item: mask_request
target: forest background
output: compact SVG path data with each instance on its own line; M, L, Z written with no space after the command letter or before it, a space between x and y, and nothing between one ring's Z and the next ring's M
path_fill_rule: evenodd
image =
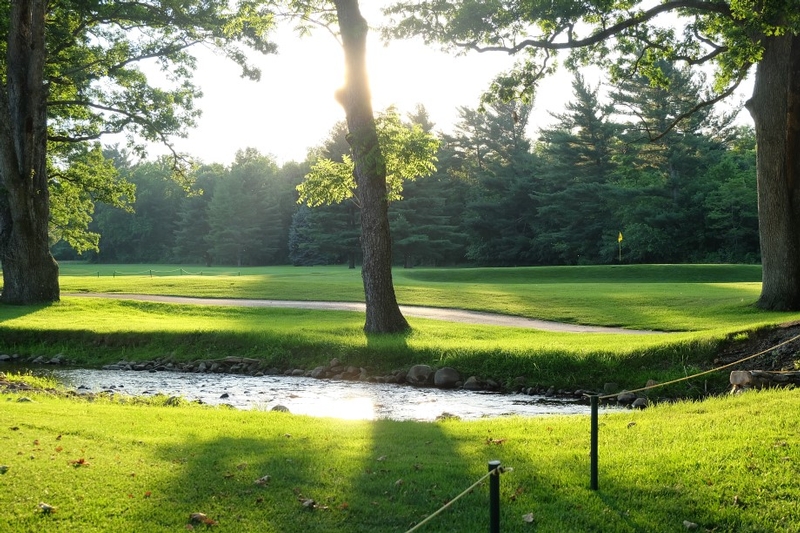
M646 79L630 79L615 87L593 86L576 74L571 101L534 140L525 136L531 108L519 103L497 104L482 110L459 107L460 120L451 132L434 132L440 140L435 174L404 183L403 198L390 204L394 261L402 266L479 265L506 266L635 263L754 263L759 261L754 132L751 128L735 124L734 113L699 112L659 137L673 120L678 102L696 99L703 83L688 72L665 65L670 89L651 86ZM114 263L174 263L247 266L286 264L359 264L359 208L351 201L311 208L298 204L297 188L313 165L322 158L339 160L349 152L344 123L338 123L322 145L309 150L306 160L278 165L274 158L244 147L230 166L208 163L193 170L189 187L172 179L173 167L169 158L135 162L123 148L107 147L104 154L113 160L121 178L136 186L128 195L128 210L97 203L89 229L101 236L99 247L82 253L90 261ZM54 217L52 236L54 256L60 260L81 258L59 235L58 219ZM421 106L404 120L434 133L427 111Z

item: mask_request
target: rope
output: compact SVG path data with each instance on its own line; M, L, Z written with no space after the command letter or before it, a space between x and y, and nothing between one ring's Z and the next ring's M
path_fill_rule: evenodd
M687 376L663 383L659 384L632 390L626 392L635 393L640 392L677 383L722 370L726 369L765 354L771 351L795 341L800 338L799 334L790 339L757 353L738 360L728 364L689 376ZM599 399L606 399L616 397L620 393L599 396Z
M514 468L504 467L499 467L490 471L473 484L432 514L427 517L422 521L407 531L406 533L411 533L419 529L424 525L442 513L454 503L461 498L472 491L476 487L492 475L499 475L507 471L512 471Z

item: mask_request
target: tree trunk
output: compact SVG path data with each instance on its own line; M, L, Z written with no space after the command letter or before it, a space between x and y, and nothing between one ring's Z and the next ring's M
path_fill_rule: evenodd
M757 166L759 228L762 264L762 291L757 305L762 309L778 311L800 310L800 156L800 57L800 38L788 36L764 38L764 55L757 68L753 95L746 105L754 120L758 151Z
M373 113L366 69L366 41L368 26L360 11L358 0L334 0L345 57L345 86L336 94L345 111L349 133L347 137L353 156L356 193L361 209L361 246L363 255L362 276L365 291L366 319L364 330L368 333L394 333L406 331L410 329L398 306L393 286L391 266L391 240L389 227L385 161L380 150Z
M5 83L0 92L0 259L3 269L3 290L0 302L14 304L46 303L59 300L58 267L49 250L48 226L49 220L49 197L46 164L47 127L46 108L47 93L44 82L46 0L19 0L12 2L8 31Z

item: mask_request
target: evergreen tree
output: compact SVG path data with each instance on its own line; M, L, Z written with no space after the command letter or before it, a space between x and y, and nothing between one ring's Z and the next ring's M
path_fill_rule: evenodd
M709 168L706 174L708 180L716 187L705 196L704 203L709 249L705 261L712 262L749 263L758 262L759 256L755 139L752 129L739 128L734 137L726 145L727 149L721 156L720 160Z
M716 118L709 109L701 110L679 121L667 132L667 126L674 121L676 111L688 101L696 101L701 86L686 69L679 69L666 62L662 67L666 86L653 86L646 77L640 76L620 83L611 96L620 115L627 118L622 136L625 147L618 160L616 184L621 188L617 210L627 246L627 260L634 262L676 262L701 260L706 249L705 210L702 200L714 186L703 178L715 155L724 150L724 146L713 138L714 132L720 132L727 124L727 117Z
M608 105L600 105L598 98L598 89L589 89L581 75L576 75L573 82L574 100L566 105L564 113L552 115L559 120L556 125L541 132L538 150L541 162L537 176L540 186L533 196L538 207L533 225L538 229L534 240L538 262L546 264L568 264L608 262L616 253L617 238L620 227L619 220L610 201L613 193L609 184L609 178L614 166L612 161L618 127L609 120L613 109Z
M168 159L162 158L154 162L145 162L122 171L125 178L136 186L136 197L132 212L122 210L103 204L98 205L95 220L91 228L101 235L97 260L103 262L125 262L132 263L155 262L166 262L172 259L174 244L174 233L178 223L178 210L185 194L183 189L172 178L172 164Z
M484 113L464 108L460 109L461 121L457 126L456 134L444 141L453 154L449 159L452 172L470 184L463 222L465 231L469 234L467 257L478 264L495 265L517 265L533 263L535 257L532 243L535 235L529 219L536 208L531 196L534 192L534 157L530 152L530 142L524 135L530 107L512 103L493 105Z
M214 194L215 185L224 177L227 171L221 164L213 164L200 167L193 175L193 192L181 202L181 206L178 213L179 219L176 226L174 256L177 261L193 264L203 264L211 267L212 257L209 244L206 238L210 231L208 216L209 204Z
M209 202L208 215L209 232L206 239L210 246L209 250L215 263L232 264L238 266L268 264L278 252L281 245L277 240L281 237L277 201L269 185L278 169L271 159L261 155L257 150L249 148L237 152L234 162L227 176L216 184L213 196Z

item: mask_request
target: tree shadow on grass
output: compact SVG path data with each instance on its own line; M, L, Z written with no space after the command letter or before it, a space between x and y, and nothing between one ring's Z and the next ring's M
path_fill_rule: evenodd
M186 525L191 513L200 512L229 530L291 532L352 532L405 531L454 497L486 472L486 463L466 463L458 452L459 442L437 423L412 423L381 420L370 422L353 422L331 419L319 419L312 424L296 424L294 414L264 413L270 420L260 426L257 415L241 419L248 427L246 434L201 441L183 440L180 444L161 447L157 454L175 470L158 489L159 497L151 501L159 506L135 519L166 529ZM485 526L488 511L485 489L482 494L468 496L466 504L426 527L426 531L458 531L483 530L472 526L478 515Z
M0 304L0 325L7 321L20 318L40 311L53 305L57 305L57 303L47 303L49 304L29 305L16 305Z

